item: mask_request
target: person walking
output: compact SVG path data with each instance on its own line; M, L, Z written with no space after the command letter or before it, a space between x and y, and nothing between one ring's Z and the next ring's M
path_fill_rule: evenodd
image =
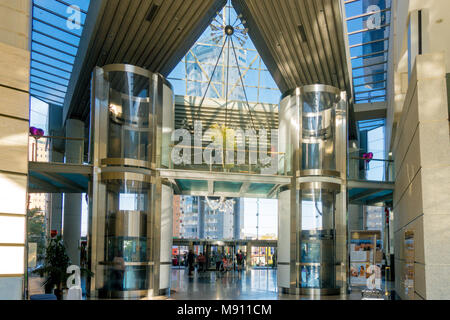
M189 252L187 258L187 262L189 271L188 275L191 276L194 269L194 266L195 256L192 250L189 250Z
M239 250L238 255L237 253L236 257L238 268L238 272L242 271L243 265L243 260L244 258L241 250Z
M216 251L214 258L215 256L216 267L216 271L220 271L221 263L222 265L222 260L220 254L217 252Z
M205 270L206 256L205 256L201 253L200 253L197 259L199 266L199 271L200 271L204 272Z

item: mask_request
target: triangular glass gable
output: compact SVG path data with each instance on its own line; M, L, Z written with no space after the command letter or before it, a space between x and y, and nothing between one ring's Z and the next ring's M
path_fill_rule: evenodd
M242 76L248 101L252 103L266 103L279 104L280 91L249 37L239 17L229 1L227 5L221 10L190 50L169 75L168 79L173 84L175 95L181 95L203 97L207 89L206 98L217 98L230 101L246 101L241 81ZM224 30L228 24L236 28L233 37L234 51L232 45L228 47ZM217 65L213 78L210 82L216 63ZM237 67L239 62L240 74Z

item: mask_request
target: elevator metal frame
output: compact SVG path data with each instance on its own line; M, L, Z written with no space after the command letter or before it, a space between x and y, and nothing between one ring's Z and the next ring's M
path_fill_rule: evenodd
M102 273L100 265L108 265L105 255L107 220L106 214L107 208L107 198L106 183L113 181L131 182L133 184L146 184L150 186L147 192L147 206L146 219L134 219L129 215L125 218L118 220L119 226L114 226L116 230L144 230L143 236L146 240L146 261L138 262L124 262L124 269L128 266L145 266L147 286L144 290L117 290L107 293L119 298L137 298L148 296L164 294L169 287L171 234L167 237L167 231L172 232L172 219L167 219L163 222L163 215L168 213L167 203L171 203L171 198L173 194L172 185L160 176L160 172L155 168L169 168L170 162L164 154L168 151L163 149L173 130L174 104L173 90L171 85L159 74L152 73L145 69L129 65L114 64L94 69L91 86L91 114L90 159L93 166L93 177L89 186L90 202L89 228L88 232L89 258L90 269L95 273L90 282L90 288L91 296L99 296L99 290L108 281L106 271ZM129 96L125 97L130 101L146 99L149 104L148 127L150 132L149 137L147 154L151 157L146 161L128 158L108 158L110 98L110 87L104 76L112 72L137 75L148 80L148 98Z
M282 277L281 272L286 271L287 265L289 272L289 287L278 285L281 292L292 294L319 295L346 294L347 284L347 224L346 220L347 196L347 101L346 93L330 86L315 84L297 88L289 91L282 96L280 104L280 135L282 135L283 126L282 121L286 124L287 129L286 138L287 158L282 169L292 176L291 182L280 188L279 199L289 200L289 208L284 208L279 204L279 210L289 210L290 214L289 229L289 240L279 241L279 269L278 278ZM335 265L336 285L331 288L314 288L302 287L301 268L311 264L302 261L300 250L302 242L302 214L301 210L302 198L302 191L309 188L327 190L335 194L334 230L335 248ZM335 154L336 170L320 169L302 170L302 144L303 126L302 111L303 105L302 96L306 93L320 93L323 92L333 94L339 99L336 104ZM289 261L283 261L282 247L287 245L286 241L289 241ZM282 102L285 98L294 99L293 106L286 105L292 110L283 110ZM279 236L282 232L280 219L279 226ZM284 196L282 192L289 193Z

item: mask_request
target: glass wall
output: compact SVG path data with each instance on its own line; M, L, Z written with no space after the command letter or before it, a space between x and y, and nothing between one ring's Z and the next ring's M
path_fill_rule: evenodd
M173 238L185 239L226 240L236 239L241 240L276 240L278 237L278 207L276 199L236 198L227 198L221 207L219 197L207 197L182 196L174 198L173 212L174 230Z
M384 235L384 222L385 216L384 207L370 206L363 206L364 218L364 226L365 230L377 230L381 232L381 246L384 247L383 245Z
M229 0L227 6L223 8L182 60L171 73L168 78L173 85L175 94L182 95L203 97L211 79L211 82L206 97L242 101L246 100L237 65L239 65L248 101L252 102L277 104L279 102L280 92L272 77L257 51L240 21ZM233 35L235 50L230 47L230 50L226 44L219 59L220 52L226 39L224 29L227 24L234 25L235 31L242 34L241 40L237 40ZM217 67L212 80L211 77L217 62Z
M345 1L345 13L347 18L346 22L347 26L349 47L351 59L355 103L369 103L382 101L386 101L387 77L387 65L389 45L391 11L389 10L391 1L387 0L355 0L353 1Z
M108 159L132 159L143 163L139 166L149 166L144 164L151 161L152 157L150 144L152 136L152 125L153 117L150 108L150 97L149 93L150 83L150 78L128 72L113 72L108 73L110 86L109 125L108 131L109 135L107 154ZM133 92L127 92L132 88Z
M385 181L389 180L386 170L388 166L392 166L393 163L388 159L385 150L385 127L386 129L385 119L373 119L371 120L358 121L359 135L359 142L360 146L359 150L350 154L349 165L352 166L356 165L359 169L359 173L358 177L349 177L355 180L355 178L376 181Z
M335 107L339 97L336 93L317 91L312 92L304 92L302 95L302 111L301 115L302 127L302 170L313 170L317 169L326 170L336 170L336 153L335 149L336 139L336 126L335 128L336 111Z
M103 263L105 266L105 272L110 281L104 284L108 286L107 291L145 290L148 286L148 275L150 266L147 263L151 261L150 250L151 244L147 237L147 222L150 218L150 193L151 185L147 183L132 181L118 181L111 181L107 183L107 197L106 206L107 210L105 234L105 259ZM122 269L116 267L119 265L123 265Z
M95 229L90 231L89 248L92 252L91 268L94 273L95 288L91 287L94 295L103 298L136 298L158 293L166 289L160 280L169 275L163 271L153 272L154 268L160 270L170 267L159 263L170 261L170 251L162 251L163 245L173 234L162 227L162 221L167 224L166 213L162 208L164 201L172 201L171 191L152 170L161 166L163 161L161 143L165 133L161 134L155 131L157 126L164 126L164 131L171 135L170 116L161 111L173 108L173 95L170 86L162 76L141 68L129 65L114 64L94 69L92 81L95 99L91 112L91 141L90 156L95 167L102 167L102 170L94 170L92 205L92 214L90 218ZM154 197L162 199L162 203L153 201Z
M308 189L306 188L301 190L301 197L302 201L301 206L301 242L300 252L302 264L301 271L301 283L302 287L310 288L334 288L336 284L335 265L336 258L335 253L336 244L335 239L335 192L330 190L314 188Z
M272 199L266 199L244 198L244 212L243 239L254 240L276 240L278 237L278 200Z

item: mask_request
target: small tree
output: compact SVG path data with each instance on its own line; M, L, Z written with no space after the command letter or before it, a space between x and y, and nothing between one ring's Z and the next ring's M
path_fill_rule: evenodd
M58 236L49 240L45 255L44 263L42 267L37 269L36 272L40 274L41 277L46 276L46 279L44 283L46 293L50 293L52 289L56 287L55 294L60 300L62 296L62 291L64 288L69 274L67 274L67 269L71 264L69 256L68 256L61 236Z
M68 287L66 287L67 279L71 275L67 273L67 268L72 264L68 255L61 236L59 235L48 240L48 245L45 252L45 257L43 266L34 271L42 277L46 277L44 284L46 293L50 293L55 288L54 294L56 295L58 299L62 299L62 291ZM94 275L90 270L84 268L80 268L81 274L90 277Z

